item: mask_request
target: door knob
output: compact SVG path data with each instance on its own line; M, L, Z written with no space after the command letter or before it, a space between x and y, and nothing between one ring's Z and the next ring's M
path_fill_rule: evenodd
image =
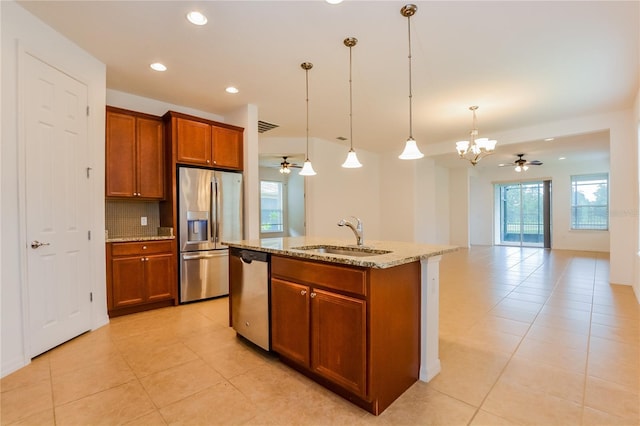
M43 243L36 240L35 240L30 243L32 249L36 249L42 246L48 246L51 244L49 243Z

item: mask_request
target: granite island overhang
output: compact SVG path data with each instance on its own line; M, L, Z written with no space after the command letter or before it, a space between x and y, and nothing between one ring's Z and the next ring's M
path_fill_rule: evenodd
M446 253L456 251L458 247L446 245L437 245L392 241L368 241L362 246L357 246L350 240L300 236L302 237L268 238L252 240L222 242L231 247L242 248L293 257L358 266L383 269L429 258L439 256ZM364 257L330 253L320 253L309 248L314 247L331 247L351 249L355 251L360 250L370 250L374 254ZM377 255L376 251L383 252Z
M416 348L419 344L419 367L418 380L430 381L440 370L438 342L439 290L439 262L443 254L457 250L455 246L423 244L391 241L367 241L364 246L357 246L350 240L315 237L288 237L222 242L232 248L271 253L273 271L290 271L275 273L271 283L273 289L273 282L285 280L295 285L303 285L309 282L303 269L308 269L316 278L331 275L331 269L325 274L322 268L348 269L354 267L363 271L363 276L367 286L380 285L380 279L375 277L393 277L396 272L411 270L410 281L414 283L411 295L416 313L411 321L416 328L414 336ZM369 322L374 312L379 312L370 297L380 300L375 294L375 288L363 286L361 294L366 303L366 314ZM378 415L391 402L387 401L384 407L360 405ZM316 293L312 287L300 288L296 291L303 294L309 292L312 299ZM359 389L354 385L353 391L357 394L366 395L369 389ZM358 297L357 279L356 286L348 290ZM325 290L332 286L325 281ZM318 294L322 294L322 284L320 284ZM390 288L388 284L383 284L382 288L387 287L386 291ZM350 387L352 383L347 383L342 387ZM393 285L398 284L402 280L396 280ZM384 297L394 296L393 292ZM348 284L350 278L343 281ZM419 321L419 328L414 325ZM367 346L368 355L371 348ZM383 309L390 309L391 305Z

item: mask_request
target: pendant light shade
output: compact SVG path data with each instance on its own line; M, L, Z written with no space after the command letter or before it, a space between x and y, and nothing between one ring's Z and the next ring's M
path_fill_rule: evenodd
M346 159L342 166L344 168L359 168L363 166L358 160L355 150L353 148L353 124L352 101L353 98L352 93L352 47L357 44L357 39L354 37L347 37L343 42L345 46L349 47L349 101L350 99L349 107L350 129L350 149Z
M342 165L343 168L358 168L362 167L362 164L360 163L354 150L350 150L345 161Z
M311 162L307 159L304 163L299 175L307 176L311 176L316 175L316 173L312 166Z
M399 156L400 159L407 160L419 159L424 157L424 155L418 148L415 140L411 136L406 142L405 147L403 151Z
M414 15L417 10L417 6L413 4L404 5L400 11L403 16L407 18L408 26L408 39L409 53L408 57L409 61L409 137L406 142L404 150L399 156L400 159L405 160L410 160L423 158L424 154L418 148L412 133L412 65L411 42L411 30L410 17Z
M306 84L306 159L300 172L299 175L306 176L312 176L316 174L309 159L308 153L309 139L309 91L308 76L308 72L313 66L313 64L309 62L305 62L301 64L301 68L305 70Z

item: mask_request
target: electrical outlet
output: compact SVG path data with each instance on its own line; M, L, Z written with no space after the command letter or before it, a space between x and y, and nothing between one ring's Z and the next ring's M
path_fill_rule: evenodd
M145 216L141 217L141 226L147 226L147 217L143 217Z

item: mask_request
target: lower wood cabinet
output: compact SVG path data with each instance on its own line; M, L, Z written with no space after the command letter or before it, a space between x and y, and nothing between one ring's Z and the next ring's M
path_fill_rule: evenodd
M176 259L174 252L174 240L114 243L107 243L107 291L109 316L115 316L175 304L177 291L177 280L175 271Z
M375 414L380 413L417 380L419 371L420 341L420 263L416 262L386 269L373 269L333 264L272 255L271 276L271 328L272 350L280 355L283 361L348 399Z
M366 301L274 278L271 283L272 317L272 344L273 350L326 378L361 396L366 396Z

